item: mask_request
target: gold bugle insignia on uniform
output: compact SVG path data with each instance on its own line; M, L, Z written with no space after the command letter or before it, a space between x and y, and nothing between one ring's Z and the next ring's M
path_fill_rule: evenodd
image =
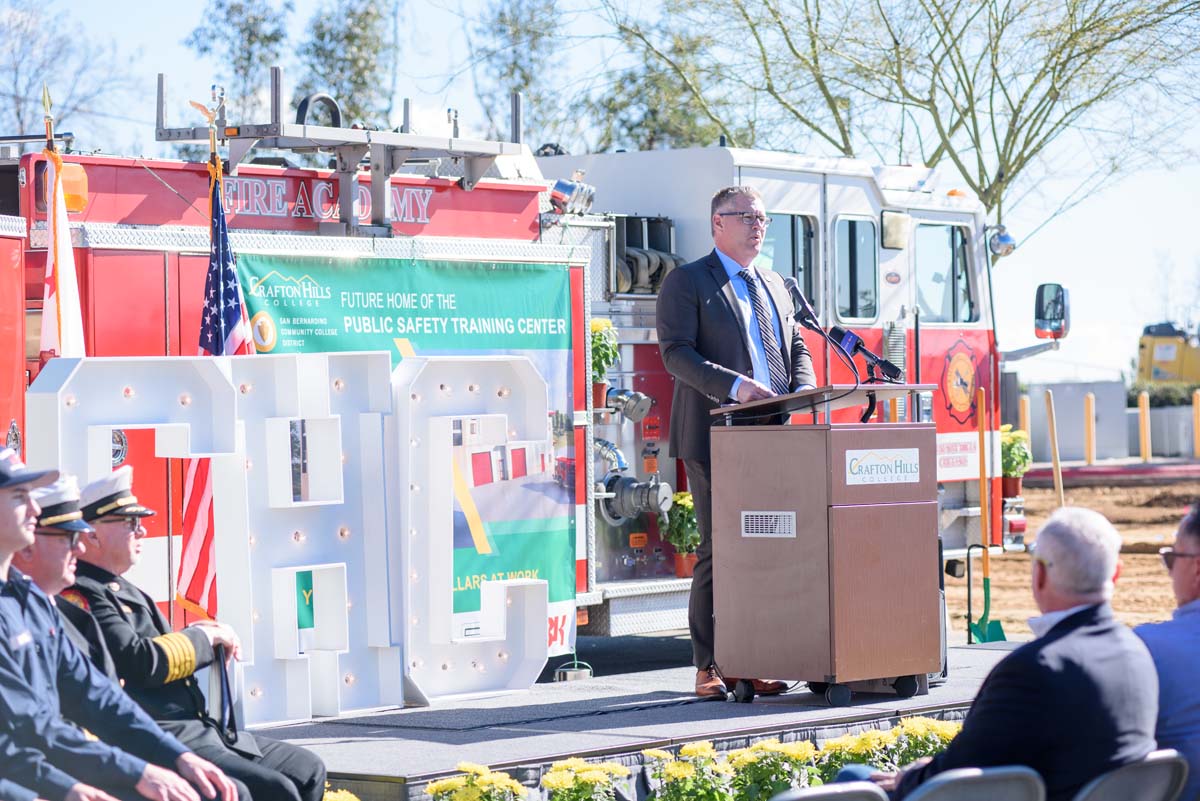
M168 683L189 676L196 670L196 653L193 644L186 635L179 633L170 633L153 638L153 642L162 649L167 659L168 671L163 683Z

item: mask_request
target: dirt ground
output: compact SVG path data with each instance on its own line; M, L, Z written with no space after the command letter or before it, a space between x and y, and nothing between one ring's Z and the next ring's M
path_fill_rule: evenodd
M1168 618L1175 605L1168 577L1157 554L1158 548L1172 542L1175 528L1189 505L1200 496L1200 481L1167 485L1118 487L1113 486L1070 489L1065 492L1067 504L1098 510L1116 525L1123 537L1122 570L1112 602L1119 619L1131 625ZM1038 614L1029 589L1030 557L1025 554L1007 554L991 561L991 618L1000 620L1008 639L1028 639L1032 636L1026 620ZM952 645L966 642L966 580L946 576L947 604L952 628L949 641ZM1024 492L1028 530L1027 540L1034 540L1037 530L1058 505L1053 490L1025 488ZM976 560L974 566L973 612L976 619L982 611L980 562Z

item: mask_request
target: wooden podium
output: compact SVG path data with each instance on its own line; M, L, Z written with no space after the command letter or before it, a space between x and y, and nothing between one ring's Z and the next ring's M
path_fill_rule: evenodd
M933 388L925 385L865 385L861 387L827 387L713 410L712 451L715 646L717 663L725 675L806 681L835 705L849 703L851 689L892 689L904 697L916 693L928 674L941 670L941 645L935 428L932 423L828 423L830 410L865 405L868 391L876 393L877 403ZM746 418L812 412L813 425L745 425ZM735 691L741 701L753 691L745 681Z

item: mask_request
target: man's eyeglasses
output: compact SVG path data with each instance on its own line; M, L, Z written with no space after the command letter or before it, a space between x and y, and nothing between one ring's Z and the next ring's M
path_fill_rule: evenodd
M35 531L36 534L46 536L59 536L69 538L69 548L72 549L76 547L81 537L83 532L77 531L68 531L59 529L47 528L40 528Z
M110 518L105 518L96 522L108 524L124 524L130 533L136 533L142 526L142 522L140 517L132 517Z
M769 226L772 221L770 217L749 212L719 212L716 216L731 216L740 218L743 223L747 226L754 226L759 225L765 228Z
M1179 552L1175 551L1173 547L1168 546L1159 549L1159 554L1165 566L1168 571L1172 570L1176 559L1183 558L1195 558L1200 557L1200 553Z

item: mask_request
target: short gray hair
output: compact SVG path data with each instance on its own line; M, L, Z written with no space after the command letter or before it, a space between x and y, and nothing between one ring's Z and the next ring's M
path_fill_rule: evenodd
M762 201L762 196L760 192L751 186L736 185L726 187L719 190L715 193L711 200L710 207L710 217L714 215L720 210L725 207L728 202L738 195L746 196L754 200Z
M1036 558L1046 563L1050 583L1060 591L1079 596L1101 596L1106 600L1111 598L1121 543L1120 535L1111 522L1098 512L1080 507L1063 507L1054 512L1037 534L1035 546Z

